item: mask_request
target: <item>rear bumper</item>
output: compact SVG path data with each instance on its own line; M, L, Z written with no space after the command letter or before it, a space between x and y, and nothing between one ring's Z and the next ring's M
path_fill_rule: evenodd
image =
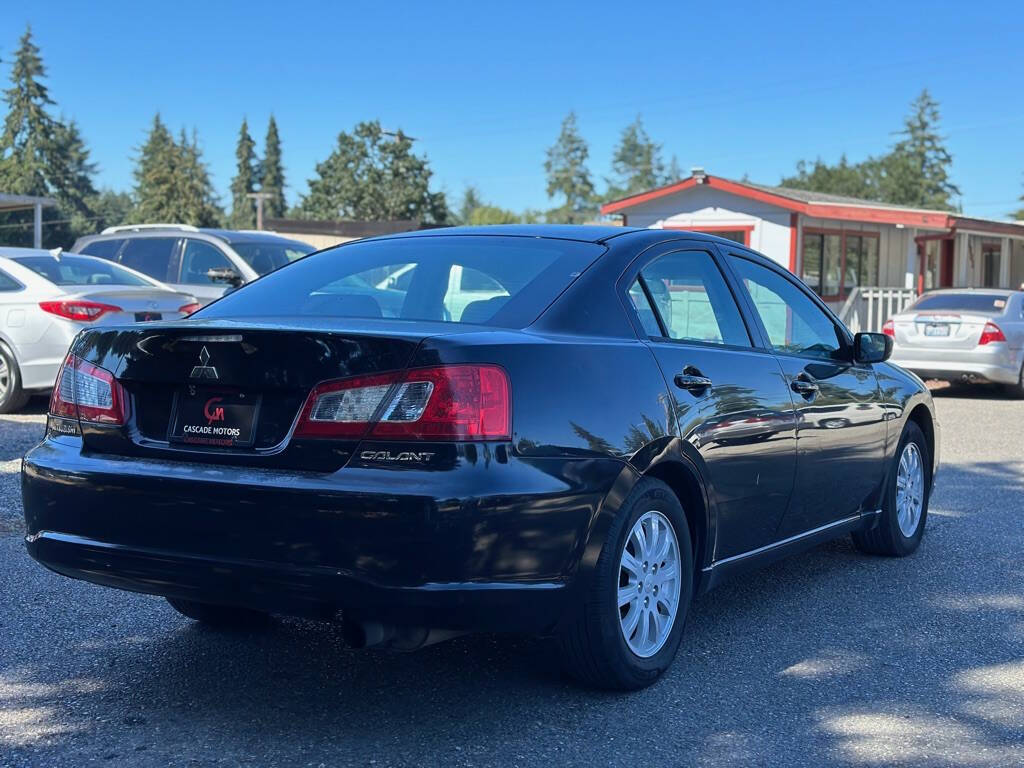
M25 457L22 478L29 554L55 572L106 586L152 594L244 606L295 615L328 616L339 610L390 623L469 631L544 631L554 626L573 599L578 566L592 520L625 465L612 460L519 460L434 472L345 469L329 475L83 455L79 439L48 439Z
M932 379L956 381L966 378L1005 384L1017 384L1021 366L1019 355L1003 346L1001 350L994 343L991 350L979 349L961 352L945 352L938 354L931 351L919 351L896 347L890 362L912 371L923 379Z

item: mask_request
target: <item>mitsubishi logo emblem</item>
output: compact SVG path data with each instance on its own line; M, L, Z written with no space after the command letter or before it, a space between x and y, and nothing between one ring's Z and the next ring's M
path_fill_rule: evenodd
M190 374L190 378L197 379L218 379L219 377L215 367L208 365L210 359L210 355L206 347L207 346L203 346L199 354L200 365L194 366Z

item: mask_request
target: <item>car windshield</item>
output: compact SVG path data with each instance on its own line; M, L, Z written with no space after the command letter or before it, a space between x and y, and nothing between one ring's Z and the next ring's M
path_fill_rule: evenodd
M18 264L31 270L54 284L62 286L116 285L129 286L151 286L155 284L116 264L97 258L62 253L59 257L47 256L35 256L21 257L14 259Z
M293 316L385 318L498 325L519 328L533 321L605 248L595 244L561 240L495 236L419 236L348 244L315 254L235 291L198 313L197 317L248 317Z
M910 311L954 311L992 313L998 314L1003 312L1009 298L1008 294L1002 293L972 293L948 293L925 295L907 309Z
M315 250L313 247L300 243L248 242L231 242L230 245L254 271L261 275L265 274L311 253Z

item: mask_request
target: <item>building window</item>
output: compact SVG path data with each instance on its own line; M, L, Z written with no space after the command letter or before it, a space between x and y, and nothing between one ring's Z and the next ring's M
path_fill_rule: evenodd
M856 287L878 284L879 264L879 243L877 233L841 232L829 232L805 230L803 240L802 280L823 298L836 300L844 298Z
M750 248L753 225L728 225L720 226L700 225L684 226L666 225L663 229L682 230L714 235Z
M997 243L982 243L982 287L998 287L1000 278L1001 268L1001 246Z

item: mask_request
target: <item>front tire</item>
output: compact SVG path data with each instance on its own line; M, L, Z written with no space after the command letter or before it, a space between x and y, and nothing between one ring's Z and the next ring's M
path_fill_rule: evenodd
M257 628L268 624L269 614L255 610L231 606L221 605L168 597L167 601L176 611L189 618L211 627L236 630Z
M693 557L688 525L682 506L670 488L659 480L645 478L638 483L613 522L582 605L559 633L558 642L563 666L570 675L588 685L605 689L633 690L649 686L668 668L677 653L693 590Z
M31 396L22 389L21 383L20 370L12 353L4 344L0 342L0 414L15 412L24 406Z
M869 554L901 557L913 553L918 547L923 536L926 524L931 485L931 459L924 433L915 422L911 421L905 427L891 466L881 516L873 529L853 533L853 540L858 549Z

